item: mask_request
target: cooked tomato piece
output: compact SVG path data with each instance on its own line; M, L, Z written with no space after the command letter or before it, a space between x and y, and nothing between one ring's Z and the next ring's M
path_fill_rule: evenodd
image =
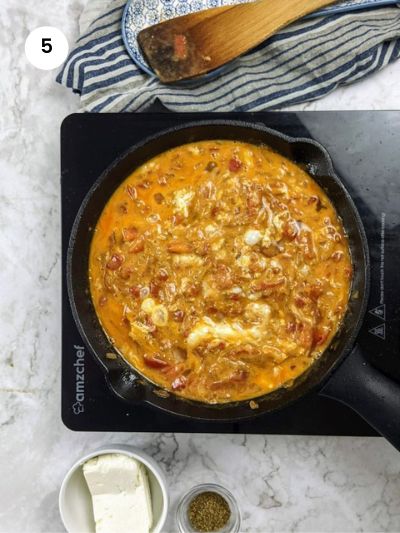
M168 367L169 365L167 361L163 360L159 354L147 355L149 354L144 354L143 359L146 366L150 368L157 369L162 369Z
M161 288L161 286L156 282L151 280L149 288L150 292L151 295L156 297L159 295Z
M186 36L182 34L178 34L174 36L174 54L175 58L179 60L183 60L187 58L188 50L188 45Z
M313 335L313 340L314 346L318 346L323 344L326 340L329 334L329 331L316 328Z
M173 241L169 243L168 242L167 249L170 253L179 254L184 254L189 253L193 250L189 243L184 242L180 241Z
M139 253L143 251L145 247L145 243L144 238L145 237L141 236L132 242L128 249L129 253L135 253L133 254Z
M310 287L309 292L310 298L315 302L320 298L323 293L323 287L322 283L315 283Z
M171 384L172 389L176 391L177 391L181 390L185 388L187 383L187 379L185 376L181 376L176 378L175 378Z
M136 298L139 298L140 296L141 287L139 286L133 286L129 288L129 293Z
M174 311L172 314L174 321L179 322L183 322L184 317L184 313L183 311L178 309L179 310Z
M165 198L163 194L161 193L156 193L155 195L154 193L154 198L157 204L162 204L165 200Z
M304 308L307 303L307 301L304 296L298 295L297 295L294 300L294 303L296 307L300 308Z
M227 289L232 288L234 284L234 280L233 278L231 269L224 264L219 264L216 269L214 276L215 281L217 286L221 289Z
M235 158L231 158L233 159L230 159L228 167L231 172L238 172L242 167L242 163L239 159Z
M114 254L107 263L106 266L107 269L111 270L115 270L119 269L122 264L124 260L124 258L122 255L118 254Z
M124 242L125 241L130 242L138 238L138 229L135 227L131 227L129 228L123 228L122 233Z
M248 371L243 369L239 369L235 371L230 376L221 380L212 382L210 387L213 389L219 389L228 387L231 385L240 384L246 381L249 375Z
M286 283L284 278L279 278L279 279L267 281L268 280L262 280L252 285L252 290L256 292L269 292L282 286Z

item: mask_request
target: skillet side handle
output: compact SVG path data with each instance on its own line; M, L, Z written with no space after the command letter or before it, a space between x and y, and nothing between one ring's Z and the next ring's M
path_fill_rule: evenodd
M345 359L341 366L337 369L319 394L339 401L349 406L368 422L371 426L391 443L400 452L400 385L386 376L369 364L362 355L360 348L356 346L352 353Z

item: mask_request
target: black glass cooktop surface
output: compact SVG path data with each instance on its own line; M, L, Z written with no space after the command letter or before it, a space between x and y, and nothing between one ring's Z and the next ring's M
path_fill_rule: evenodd
M63 267L62 306L62 419L70 429L85 431L140 431L279 434L352 435L376 435L375 431L355 413L338 402L316 396L310 396L287 409L239 423L195 421L170 415L144 403L133 406L118 398L108 387L102 370L83 342L74 323L68 299L66 283L66 258L69 236L74 219L84 197L93 182L114 159L129 147L146 137L167 128L195 120L211 118L243 119L248 122L261 123L289 135L314 138L326 147L331 155L337 172L355 201L366 228L371 258L371 289L369 305L363 326L357 340L367 358L380 370L400 382L400 314L398 304L400 300L400 240L399 235L400 213L400 153L398 148L400 137L400 112L382 111L257 113L200 114L151 113L147 114L77 114L67 117L61 129L62 239Z

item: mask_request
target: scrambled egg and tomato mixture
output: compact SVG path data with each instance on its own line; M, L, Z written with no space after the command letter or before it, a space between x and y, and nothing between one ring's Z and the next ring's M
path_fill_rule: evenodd
M105 207L96 227L91 247L89 271L92 298L100 322L117 350L142 374L157 385L185 397L208 403L220 403L254 398L291 383L321 355L340 326L348 302L352 271L348 242L340 220L326 194L304 170L267 147L222 140L187 144L161 154L140 167L119 186Z

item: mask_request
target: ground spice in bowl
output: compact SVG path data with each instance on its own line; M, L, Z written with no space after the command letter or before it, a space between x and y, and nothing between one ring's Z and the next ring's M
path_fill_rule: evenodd
M188 517L192 527L197 531L202 532L216 532L222 530L228 522L231 515L231 511L228 502L218 493L210 491L206 491L198 494L192 499L188 507Z
M177 507L176 512L177 530L181 533L239 533L241 520L239 507L235 498L231 492L219 484L211 483L204 483L195 486L183 495Z

